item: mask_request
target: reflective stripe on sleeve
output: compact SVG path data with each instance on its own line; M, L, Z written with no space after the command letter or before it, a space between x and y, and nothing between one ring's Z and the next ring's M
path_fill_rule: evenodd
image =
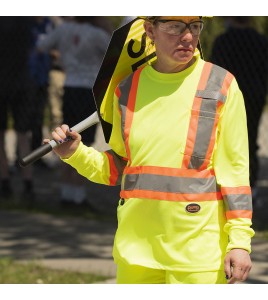
M228 211L226 212L226 216L227 220L230 219L241 218L245 218L252 219L252 211L250 210L236 210L234 211Z
M111 186L120 185L121 183L123 171L127 163L127 161L121 157L117 155L114 151L110 150L109 150L105 152L104 152L108 158L109 162L110 170L110 176L109 181Z
M249 186L242 186L240 187L222 187L221 190L223 196L225 207L226 213L226 217L227 219L238 218L252 218L252 203L251 190Z

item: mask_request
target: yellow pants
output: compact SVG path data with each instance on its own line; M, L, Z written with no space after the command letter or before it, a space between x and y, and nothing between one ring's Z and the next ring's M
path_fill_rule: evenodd
M223 270L212 272L185 272L169 271L157 269L152 269L141 266L135 265L130 265L119 263L117 266L117 283L120 284L226 284L227 282L224 271Z

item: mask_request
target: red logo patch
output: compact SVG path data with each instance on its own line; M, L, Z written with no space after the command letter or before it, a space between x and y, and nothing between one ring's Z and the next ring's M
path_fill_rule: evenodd
M186 209L187 212L191 213L195 213L199 212L201 208L199 204L193 203L189 204L188 204L185 209Z

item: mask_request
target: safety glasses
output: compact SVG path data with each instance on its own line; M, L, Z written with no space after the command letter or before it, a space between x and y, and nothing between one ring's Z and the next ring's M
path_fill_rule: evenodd
M203 24L204 25L202 20L198 21L194 21L189 23L186 23L182 21L168 20L163 19L159 19L155 21L157 22L155 23L159 23L159 29L164 32L165 32L171 35L179 35L181 34L188 28L193 36L198 36L201 32L203 28Z

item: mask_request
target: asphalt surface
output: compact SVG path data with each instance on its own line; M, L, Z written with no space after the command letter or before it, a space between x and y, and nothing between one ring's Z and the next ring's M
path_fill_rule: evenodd
M0 209L0 257L11 257L19 261L35 260L42 264L51 268L73 270L83 272L88 272L109 276L110 280L104 283L115 283L116 267L112 258L112 250L113 240L116 228L116 210L119 197L119 187L108 187L87 182L88 202L98 213L98 217L84 219L80 214L69 216L57 216L33 211L35 207L48 208L57 211L61 209L59 194L60 173L59 168L59 160L49 153L44 160L50 167L34 166L34 197L31 202L31 207L23 211L16 211L12 209ZM254 205L254 211L253 228L261 232L268 227L268 197L268 158L262 156L257 200ZM253 263L253 268L246 284L257 284L268 283L268 237L264 238L259 235L253 238L251 255ZM24 201L21 195L22 189L21 177L19 168L13 168L12 185L14 190L13 201L20 202ZM98 140L95 146L99 149L107 147L102 140ZM11 132L8 140L11 143L13 137ZM2 202L8 200L0 198ZM8 154L12 156L12 151Z

